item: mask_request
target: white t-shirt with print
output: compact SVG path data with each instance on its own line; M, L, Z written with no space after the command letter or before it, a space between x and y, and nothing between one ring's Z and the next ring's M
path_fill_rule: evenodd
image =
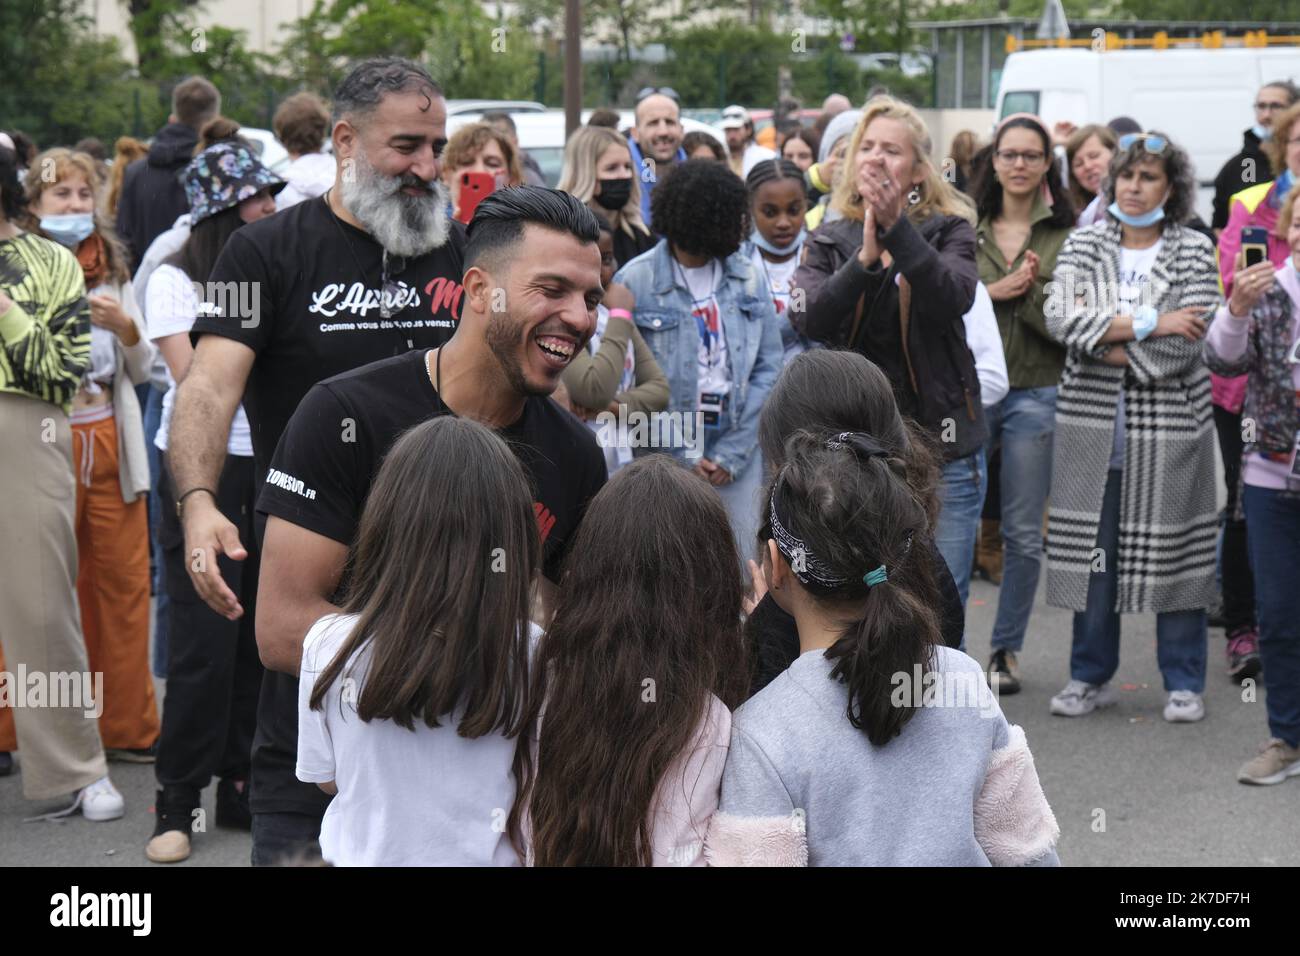
M1131 249L1121 247L1120 268L1120 286L1118 292L1118 305L1116 314L1133 316L1134 312L1145 303L1154 305L1149 292L1150 275L1163 243L1162 239L1147 249ZM1124 396L1121 388L1117 404L1116 425L1109 468L1113 470L1122 469L1124 459L1126 419Z
M710 393L728 395L731 388L726 339L716 294L723 277L723 267L721 261L715 260L702 267L690 268L681 267L692 303L692 312L697 329L701 329L698 357L698 389L700 394Z
M146 291L146 310L148 335L155 343L161 338L176 334L187 334L196 320L199 304L193 285L183 271L173 265L160 265L150 274ZM241 402L237 408L231 423L226 452L233 456L253 457L250 428ZM177 385L168 368L167 373L168 387L163 399L160 425L154 441L156 447L165 452L168 447L167 441Z
M299 684L297 778L308 783L335 782L338 792L326 810L319 839L325 861L338 866L512 866L521 864L504 827L514 802L515 782L511 771L516 743L496 733L471 740L456 732L464 710L458 708L434 729L417 720L410 731L388 720L361 721L355 709L368 671L369 649L364 646L327 690L320 710L308 709L316 677L328 666L351 633L357 615L328 615L315 623L305 638ZM530 641L535 643L542 631L530 624ZM348 684L343 681L354 661L358 665Z

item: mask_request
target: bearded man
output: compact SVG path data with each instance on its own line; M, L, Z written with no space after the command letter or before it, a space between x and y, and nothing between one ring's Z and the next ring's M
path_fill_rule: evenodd
M411 351L436 349L451 338L460 316L465 230L448 218L448 197L440 182L440 156L446 142L446 104L441 90L423 67L399 58L376 58L357 65L335 93L332 139L337 165L335 185L322 197L305 201L235 232L213 270L192 336L197 340L191 366L177 391L169 441L172 475L196 598L231 620L254 612L254 600L241 604L227 584L239 562L258 562L266 517L259 513L251 540L241 542L234 516L222 514L215 500L231 420L241 399L250 424L258 483L263 483L282 431L313 384L365 364ZM328 797L316 787L296 780L297 679L269 671L262 684L253 749L251 799L254 866L315 845ZM356 422L332 422L340 442L356 441Z

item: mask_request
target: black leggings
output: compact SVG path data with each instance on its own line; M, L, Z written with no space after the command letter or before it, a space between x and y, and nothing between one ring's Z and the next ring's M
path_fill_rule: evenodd
M1226 625L1225 632L1229 634L1238 627L1255 625L1255 602L1253 577L1248 558L1246 524L1244 520L1234 520L1234 513L1237 509L1238 490L1243 444L1241 431L1242 413L1233 413L1215 405L1213 411L1225 473L1228 498L1223 532L1221 566L1223 602L1223 614Z

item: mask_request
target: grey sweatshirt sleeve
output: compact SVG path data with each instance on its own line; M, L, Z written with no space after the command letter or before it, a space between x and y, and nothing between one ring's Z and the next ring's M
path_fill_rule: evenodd
M808 859L804 810L796 807L774 766L758 744L733 722L731 744L722 780L720 808L710 823L705 852L711 866L806 866Z

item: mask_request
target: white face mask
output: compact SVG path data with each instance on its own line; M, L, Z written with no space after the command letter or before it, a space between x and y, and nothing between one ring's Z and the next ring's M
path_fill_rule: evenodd
M92 213L71 213L41 217L40 228L50 238L69 248L73 248L93 233L95 228Z

